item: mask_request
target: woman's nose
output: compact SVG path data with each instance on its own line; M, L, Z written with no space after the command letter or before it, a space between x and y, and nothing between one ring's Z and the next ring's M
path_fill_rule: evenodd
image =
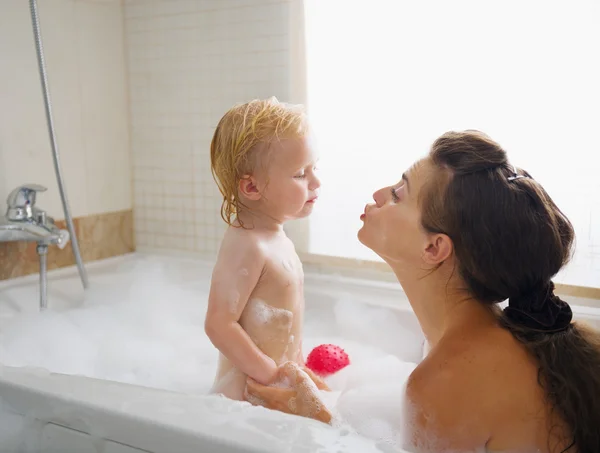
M377 207L381 207L385 202L385 188L383 188L373 193L373 198L377 206Z

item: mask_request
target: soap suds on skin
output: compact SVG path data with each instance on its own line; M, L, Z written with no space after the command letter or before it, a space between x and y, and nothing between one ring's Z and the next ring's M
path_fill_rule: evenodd
M278 363L282 363L286 361L291 360L288 354L288 353L293 346L294 344L294 339L295 339L294 335L290 335L284 352L282 357Z
M272 322L276 319L288 318L286 324L291 326L292 318L293 317L292 313L288 310L273 307L267 304L261 300L253 300L251 310L252 315L257 322L263 324L268 324Z
M288 259L283 259L282 261L282 265L285 270L291 272L294 270L294 267L292 262Z

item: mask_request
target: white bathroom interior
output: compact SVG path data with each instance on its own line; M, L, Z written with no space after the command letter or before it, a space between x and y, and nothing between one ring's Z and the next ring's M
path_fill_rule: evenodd
M562 2L529 1L281 0L36 0L61 172L72 218L103 218L112 213L132 213L135 251L84 262L89 287L84 290L76 262L47 271L46 309L40 310L40 274L12 274L26 258L37 266L37 255L0 253L4 275L0 284L0 452L93 452L108 453L214 451L401 452L401 415L389 395L401 397L403 382L423 356L423 336L403 292L380 258L358 242L359 217L375 189L394 183L415 160L424 155L435 138L448 130L480 129L502 144L514 163L537 178L573 223L578 237L573 261L554 279L578 318L600 327L600 152L596 134L600 111L600 3L589 0ZM322 343L340 344L350 355L351 365L330 378L332 401L341 416L334 427L209 395L218 356L203 330L211 271L225 225L220 216L221 196L211 174L209 152L211 136L220 117L234 104L272 96L284 102L305 104L315 132L322 189L312 216L285 227L303 261L306 278L305 352ZM57 220L65 219L47 121L29 0L2 0L0 12L0 218L9 208L7 201L15 188L34 184L48 189L37 194L36 205ZM80 240L85 252L119 241L120 230L109 227Z

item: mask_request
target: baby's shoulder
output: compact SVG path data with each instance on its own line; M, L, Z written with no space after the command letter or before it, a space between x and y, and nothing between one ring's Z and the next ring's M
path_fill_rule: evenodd
M265 252L264 242L259 234L252 230L241 228L228 227L222 239L220 247L220 251L233 251L237 254L245 253L254 254L260 254Z
M221 242L217 256L215 271L230 273L232 269L240 268L247 269L260 269L265 265L267 255L264 246L258 237L250 232L242 231L230 227L225 233Z

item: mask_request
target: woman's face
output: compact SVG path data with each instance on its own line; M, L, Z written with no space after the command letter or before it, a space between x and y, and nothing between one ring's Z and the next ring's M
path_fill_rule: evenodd
M435 170L429 160L425 159L418 162L406 172L402 176L401 180L394 185L382 188L373 194L374 202L365 206L365 211L361 218L364 223L358 234L358 239L366 246L371 249L389 263L393 262L413 265L422 268L423 264L423 255L429 244L429 234L421 227L421 215L419 203L419 196L425 185Z

